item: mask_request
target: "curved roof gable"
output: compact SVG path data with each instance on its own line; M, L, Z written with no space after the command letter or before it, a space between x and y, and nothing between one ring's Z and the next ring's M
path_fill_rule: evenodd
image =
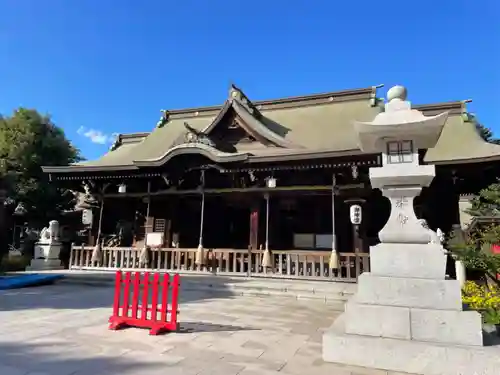
M202 132L208 136L221 124L232 111L241 119L240 124L244 131L256 139L264 143L285 148L304 148L286 139L269 128L265 123L261 121L262 115L256 107L240 89L233 85L231 85L228 98L218 114L214 119Z

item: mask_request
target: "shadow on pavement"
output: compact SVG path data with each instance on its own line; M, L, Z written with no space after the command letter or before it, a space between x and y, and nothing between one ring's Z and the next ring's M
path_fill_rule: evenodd
M251 327L246 327L229 325L221 324L215 324L204 322L180 322L180 327L176 334L190 333L213 332L230 332L245 331L260 330L259 328Z
M87 282L75 280L69 281L59 281L51 285L5 290L0 291L0 311L13 311L38 308L57 309L76 309L111 308L114 295L114 282L112 277L98 281ZM241 281L222 277L181 275L180 302L180 309L184 303L192 303L201 302L208 299L232 299L236 293L228 286Z
M143 361L135 359L131 360L126 351L118 347L105 349L95 345L86 347L72 343L55 339L51 341L47 339L38 343L0 343L0 375L31 373L53 375L77 375L100 374L104 375L119 374L146 374L152 372L159 373L163 370L167 375L169 366L168 362Z

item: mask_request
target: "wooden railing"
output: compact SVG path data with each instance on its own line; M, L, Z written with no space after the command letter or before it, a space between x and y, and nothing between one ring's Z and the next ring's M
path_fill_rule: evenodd
M149 270L172 271L184 273L211 274L233 276L257 277L346 281L355 282L359 274L369 270L369 253L339 253L339 270L333 270L329 269L330 251L285 250L271 251L275 266L271 269L262 267L262 250L252 251L237 249L205 249L205 265L199 266L195 264L196 249L165 248L149 250L147 263L140 262L141 249L135 248L104 247L101 251L99 262L92 262L93 247L75 246L71 250L70 269L77 270Z

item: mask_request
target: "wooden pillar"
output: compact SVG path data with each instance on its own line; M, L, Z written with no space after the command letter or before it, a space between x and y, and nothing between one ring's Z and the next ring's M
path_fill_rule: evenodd
M361 271L361 260L359 254L364 252L364 237L361 231L361 224L352 224L352 228L353 248L355 255L356 253L355 262L355 267L356 277L360 275ZM362 224L363 217L362 212L363 204L365 200L361 198L352 198L345 201L351 207L358 204L361 208L361 222Z
M266 206L266 223L265 246L265 250L269 250L269 226L270 206L270 197L269 193L267 193L265 194Z
M364 234L362 230L362 224L358 225L353 224L352 227L353 249L355 253L360 253L365 252ZM363 204L365 203L365 199L359 198L351 198L344 201L351 207L354 205L359 205L363 212ZM362 220L364 220L363 217L362 215Z
M258 204L253 204L250 214L250 225L249 244L249 248L252 250L256 250L259 248L258 241L259 217L259 214L260 208Z

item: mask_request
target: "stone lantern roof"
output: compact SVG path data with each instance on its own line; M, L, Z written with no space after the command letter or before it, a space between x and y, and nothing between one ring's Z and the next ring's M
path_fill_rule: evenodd
M402 86L394 86L387 92L387 101L384 112L380 113L370 122L361 122L355 121L354 125L359 138L359 146L362 151L370 153L386 152L386 143L391 140L411 140L415 149L427 149L432 148L437 144L444 126L448 117L448 112L444 112L433 116L425 116L422 112L417 109L412 109L410 102L406 100L407 96L407 89Z

